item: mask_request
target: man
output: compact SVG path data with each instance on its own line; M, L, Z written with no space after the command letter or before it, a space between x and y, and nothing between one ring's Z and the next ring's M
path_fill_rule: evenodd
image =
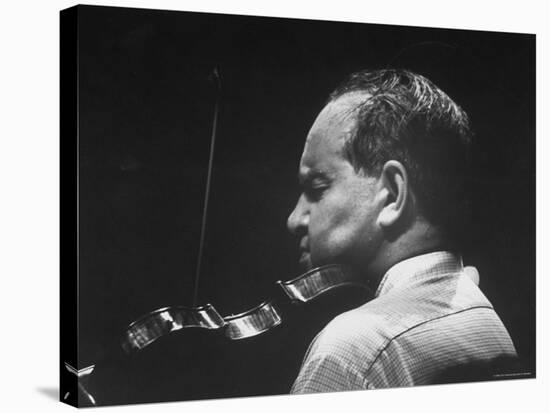
M489 302L464 270L460 254L467 203L465 180L471 137L466 113L435 85L424 77L401 69L357 72L330 95L329 102L319 114L308 135L300 163L299 174L303 192L288 220L288 228L300 238L301 264L306 267L335 263L349 266L377 291L373 300L332 320L312 342L292 389L294 393L318 392L418 385L445 381L460 373L465 380L476 376L466 374L500 359L516 356L515 348L505 328Z

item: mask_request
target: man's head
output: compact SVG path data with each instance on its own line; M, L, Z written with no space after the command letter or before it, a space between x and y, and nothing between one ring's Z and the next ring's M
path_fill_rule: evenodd
M381 70L355 73L331 94L328 102L315 121L308 135L300 164L299 174L303 192L288 220L289 229L301 238L302 264L316 266L331 263L349 264L363 270L377 271L411 255L442 247L453 247L459 242L465 206L464 177L467 170L470 134L467 116L448 96L427 79L407 71L395 70Z

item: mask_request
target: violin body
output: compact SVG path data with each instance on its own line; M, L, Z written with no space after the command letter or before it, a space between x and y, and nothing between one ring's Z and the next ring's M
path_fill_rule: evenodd
M289 392L310 342L332 318L369 300L373 293L366 285L355 280L349 270L333 265L312 270L294 279L277 283L274 296L242 314L221 317L211 304L200 307L169 307L153 311L135 321L124 331L117 354L107 363L98 363L87 387L97 405L185 400L226 397L285 394Z

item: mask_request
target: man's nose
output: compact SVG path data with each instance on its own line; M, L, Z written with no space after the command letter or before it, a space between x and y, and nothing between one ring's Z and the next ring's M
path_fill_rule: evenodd
M301 196L298 201L294 209L289 216L287 220L287 227L290 232L295 235L298 235L303 232L306 231L309 223L309 212L302 196Z

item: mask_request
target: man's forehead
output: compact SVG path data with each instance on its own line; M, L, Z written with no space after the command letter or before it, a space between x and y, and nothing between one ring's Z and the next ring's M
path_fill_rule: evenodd
M355 113L360 104L365 101L369 96L365 93L357 93L353 92L345 95L327 104L319 114L316 119L309 132L306 140L300 164L300 175L310 174L314 171L322 172L328 167L330 167L331 161L342 158L342 152L344 144L353 132L356 124Z
M323 117L327 119L332 124L336 124L354 117L357 108L361 106L370 96L370 94L360 91L355 92L349 92L329 102L321 111L318 116L318 118Z

